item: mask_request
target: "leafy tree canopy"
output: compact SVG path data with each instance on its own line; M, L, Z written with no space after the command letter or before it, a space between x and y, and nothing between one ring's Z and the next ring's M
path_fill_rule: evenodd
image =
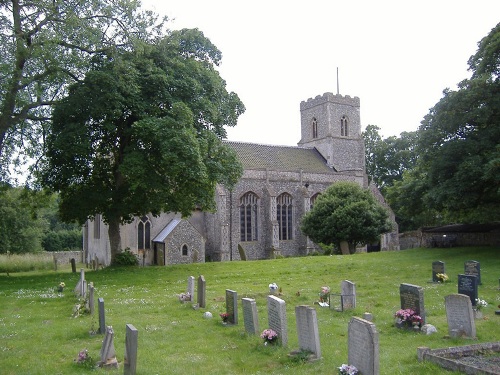
M163 211L178 212L188 216L195 207L207 210L213 209L216 183L232 186L241 177L242 168L236 156L221 140L225 135L224 126L234 126L244 107L236 94L227 92L224 81L213 67L220 62L221 53L199 30L174 31L156 42L146 45L140 50L95 59L92 68L83 81L72 86L69 95L55 106L51 132L47 139L48 161L41 176L45 185L61 193L61 214L64 220L77 220L82 223L96 214L101 214L109 226L112 261L120 251L119 225L150 212L156 215Z
M301 228L304 233L317 243L322 243L327 245L334 244L340 247L341 241L347 241L352 252L357 244L364 244L379 240L379 236L392 230L392 225L389 220L389 216L386 210L374 197L369 191L352 182L336 182L317 198L313 207L303 218Z

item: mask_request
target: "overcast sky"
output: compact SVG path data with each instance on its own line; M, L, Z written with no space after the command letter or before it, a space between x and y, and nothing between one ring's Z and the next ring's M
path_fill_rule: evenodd
M327 92L337 93L336 71L338 66L340 94L360 97L361 103L362 130L370 124L379 126L383 137L416 130L423 118L440 99L445 88L455 89L458 82L469 77L467 61L477 50L477 44L500 20L500 0L421 0L417 1L361 0L297 0L142 0L143 7L170 17L169 29L198 28L221 50L223 57L219 71L229 90L237 93L246 107L246 111L239 119L237 127L228 129L228 140L280 145L296 145L300 138L300 102Z

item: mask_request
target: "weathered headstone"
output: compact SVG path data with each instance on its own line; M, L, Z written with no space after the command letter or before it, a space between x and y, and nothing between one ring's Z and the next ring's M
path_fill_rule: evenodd
M473 275L477 277L477 284L481 286L481 282L480 263L478 262L473 260L469 260L464 263L464 274L469 275Z
M403 283L400 286L400 295L401 309L412 309L418 315L422 318L422 325L426 324L426 316L424 304L424 292L422 287L415 285Z
M98 298L99 321L99 332L100 334L104 334L106 330L105 320L105 316L104 299L102 298Z
M451 337L460 337L464 336L474 338L476 335L476 331L474 318L471 300L470 300L469 296L462 294L453 294L445 297L445 303L448 326L448 332Z
M198 279L197 296L197 302L199 307L201 308L205 308L206 304L206 283L205 279L203 275L200 275Z
M72 273L76 273L76 262L74 258L71 258L70 261L72 269Z
M247 259L247 257L244 249L239 243L238 245L238 249L240 257L240 258L242 261L246 261Z
M439 282L440 280L437 276L437 274L445 274L445 263L441 261L434 261L432 264L432 281L435 282Z
M478 281L476 275L464 275L460 274L458 277L458 293L469 296L470 300L471 300L472 306L476 306L476 301L478 297Z
M268 317L268 322L269 328L275 331L278 335L278 341L285 347L288 343L287 321L286 314L286 305L285 301L273 295L269 295L267 299Z
M135 375L136 373L137 362L138 340L138 330L131 324L127 324L126 327L125 348L124 363L124 375Z
M244 321L245 331L250 334L259 334L259 327L257 311L256 303L254 299L248 298L242 298L242 302L243 316Z
M342 311L346 310L347 309L352 309L356 308L356 289L355 284L350 281L346 280L344 280L341 284L341 291L342 299L341 297L342 307Z
M356 367L362 375L379 375L379 340L378 333L375 326L373 323L358 317L352 317L348 326L348 363Z
M54 271L57 271L58 267L58 261L54 253L53 257L54 267Z
M100 353L100 358L99 367L118 367L118 363L114 346L114 333L112 327L108 326L106 329L106 331L102 346Z
M80 277L74 290L75 294L80 297L85 298L86 289L85 280L85 271L82 267L80 271Z
M89 284L89 310L91 315L95 314L94 313L95 307L94 290L94 286L92 282L90 283Z
M321 354L318 325L316 311L315 309L309 306L302 305L295 307L296 320L297 332L298 334L299 350L310 351L314 356L317 359L321 358Z
M192 302L194 299L195 281L195 280L194 276L189 276L187 282L187 294L189 294Z
M228 323L231 324L237 325L238 323L238 307L237 292L232 290L226 289L226 312L228 315Z

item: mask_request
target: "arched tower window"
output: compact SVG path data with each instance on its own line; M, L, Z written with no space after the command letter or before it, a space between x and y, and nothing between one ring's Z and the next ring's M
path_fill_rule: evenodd
M318 132L317 119L314 117L313 116L312 123L312 138L318 138Z
M277 219L279 226L279 240L289 240L293 239L293 200L291 195L287 193L283 193L277 197Z
M151 224L148 217L147 216L143 216L138 224L138 239L137 246L138 250L150 249L150 230Z
M320 195L322 193L317 193L313 195L310 199L310 209L312 209L314 205L316 200Z
M188 254L188 246L185 244L184 244L181 249L182 256L187 256Z
M257 207L258 209L258 197L252 192L248 192L240 198L240 239L242 242L251 241L258 241Z
M343 115L341 119L341 136L348 136L348 123L347 119L345 115Z

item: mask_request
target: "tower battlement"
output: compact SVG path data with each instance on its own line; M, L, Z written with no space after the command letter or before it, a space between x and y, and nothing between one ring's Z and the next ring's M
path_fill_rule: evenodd
M360 101L359 97L352 97L348 95L343 96L339 94L335 94L329 92L319 95L314 98L310 98L305 101L300 102L300 111L307 109L312 108L319 105L322 105L328 102L337 104L353 106L354 107L360 107Z

